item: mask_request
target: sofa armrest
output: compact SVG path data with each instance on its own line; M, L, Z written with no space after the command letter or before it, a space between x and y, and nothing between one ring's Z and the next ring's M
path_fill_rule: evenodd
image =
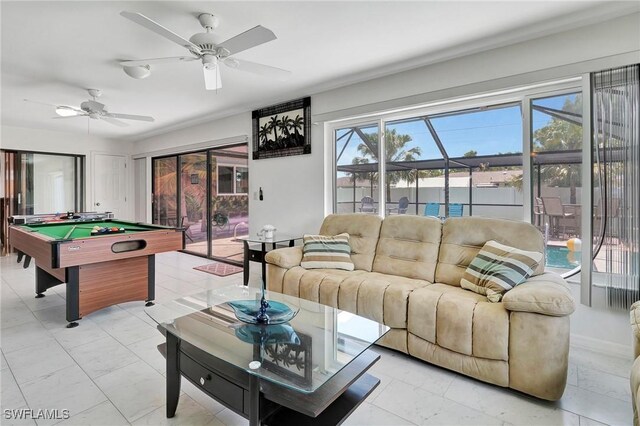
M301 246L296 246L294 247L290 247L273 250L267 253L265 259L267 263L275 265L285 269L290 269L296 266L300 266L302 259L303 255L303 251Z
M574 312L575 308L575 304L568 285L563 278L556 274L552 273L545 273L530 278L510 291L506 292L502 299L505 309L512 311L537 313L552 316L565 316Z
M632 327L633 334L634 350L634 357L637 358L640 356L640 301L637 301L631 305L630 310L630 323ZM638 375L639 379L640 384L640 370Z

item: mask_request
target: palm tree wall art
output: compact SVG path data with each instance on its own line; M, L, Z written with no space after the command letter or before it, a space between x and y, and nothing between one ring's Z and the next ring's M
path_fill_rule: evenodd
M253 111L252 117L253 123L253 159L258 159L307 154L311 153L310 136L310 98L305 98Z

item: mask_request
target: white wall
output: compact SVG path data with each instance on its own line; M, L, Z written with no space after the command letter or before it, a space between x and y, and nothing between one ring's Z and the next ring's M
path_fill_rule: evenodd
M1 131L0 148L40 152L85 155L86 180L85 209L92 210L93 202L93 174L91 156L100 153L123 155L130 159L131 142L121 141L93 136L88 134L59 132L55 131L8 126L3 125ZM133 188L134 178L132 173L133 167L128 167L128 187L127 200L133 200ZM120 219L134 219L133 201L128 201L127 213Z
M640 13L628 16L424 67L312 95L312 151L310 155L250 161L250 189L253 194L261 186L264 192L264 201L257 201L250 197L250 212L251 232L255 232L262 224L271 223L281 230L293 233L312 232L318 229L325 212L331 210L330 183L332 167L330 134L325 134L326 122L442 100L478 94L536 83L578 76L584 73L621 65L640 62ZM199 125L134 142L133 153L149 155L168 148L176 150L197 143L251 134L250 111L217 121ZM626 313L580 306L572 325L572 331L584 341L591 339L601 339L622 347L629 347ZM619 332L607 333L602 326L623 327Z

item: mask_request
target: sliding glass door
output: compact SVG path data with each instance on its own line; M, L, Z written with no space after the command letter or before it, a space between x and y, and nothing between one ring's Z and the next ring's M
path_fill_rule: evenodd
M185 228L186 252L239 264L243 259L243 244L236 237L248 234L248 144L236 145L175 155L153 159L153 223L171 226L180 226Z
M4 196L0 213L2 250L5 254L8 247L7 235L8 231L7 225L9 216L22 215L64 213L71 211L75 212L84 210L84 156L18 151L8 151L2 151L4 178Z
M546 267L562 273L580 266L581 261L581 225L583 212L589 214L590 208L582 203L582 142L583 138L582 95L579 91L534 98L530 100L531 120L531 144L532 222L545 234L546 248Z
M12 215L48 214L83 210L83 186L82 173L84 156L39 153L33 152L20 152L4 151L6 172L5 189L5 194L12 194L11 200L7 200L11 208Z
M226 259L232 261L243 261L243 245L235 237L248 235L248 144L236 146L210 150L211 196L211 257Z

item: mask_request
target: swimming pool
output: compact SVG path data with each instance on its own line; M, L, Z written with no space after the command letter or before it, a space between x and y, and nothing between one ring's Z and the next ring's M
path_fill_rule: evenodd
M571 252L566 247L558 246L547 246L546 251L546 266L551 268L572 269L580 264L581 252Z

